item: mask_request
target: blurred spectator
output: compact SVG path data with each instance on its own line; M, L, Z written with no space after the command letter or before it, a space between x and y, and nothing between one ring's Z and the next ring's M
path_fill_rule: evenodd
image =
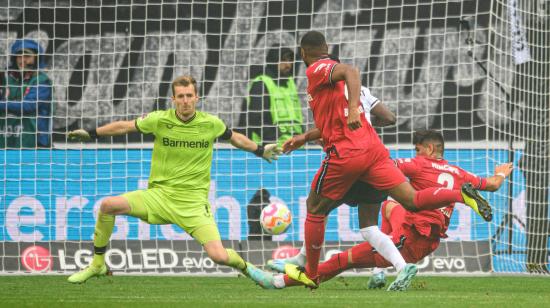
M277 142L279 146L294 135L303 133L303 123L302 108L293 77L294 57L294 52L288 48L273 46L268 52L264 69L256 75L251 71L252 80L248 89L248 96L243 104L243 112L239 120L239 127L244 128L244 133L251 139L259 144L272 143Z
M303 123L302 108L293 77L294 59L294 52L290 49L274 45L268 50L265 67L259 72L251 71L251 81L248 88L248 95L243 103L242 114L239 120L239 126L242 132L255 142L259 144L276 143L280 146L294 135L303 133ZM259 219L262 209L269 204L270 193L267 189L261 188L255 192L247 207L250 240L271 240L271 236L262 231Z
M0 72L1 89L0 94L0 148L24 148L51 147L51 118L53 106L52 101L52 88L50 79L45 73L40 71L44 66L44 50L36 41L28 39L21 39L15 41L11 48L9 64L7 72Z

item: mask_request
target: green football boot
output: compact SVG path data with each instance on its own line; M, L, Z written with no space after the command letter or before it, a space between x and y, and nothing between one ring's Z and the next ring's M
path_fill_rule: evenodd
M415 277L418 271L417 266L414 264L407 264L404 269L400 271L396 279L390 285L387 290L388 291L406 291L409 287L413 278Z
M370 289L377 289L385 287L386 283L385 275L384 272L378 272L380 273L374 274L372 275L369 280L367 284L367 288Z
M111 273L105 264L103 264L103 266L99 268L95 267L89 266L82 270L78 272L71 275L67 280L67 281L71 283L80 284L84 283L88 280L93 277L101 277L111 275Z
M309 278L306 274L304 269L295 265L287 263L286 265L285 263L285 272L288 276L290 278L299 282L312 289L314 289L318 288L318 283L317 283Z
M470 207L479 215L486 221L489 222L492 220L492 211L491 207L487 201L480 195L478 191L474 189L471 183L465 183L461 188L463 198L466 205Z
M264 271L249 263L247 263L247 266L245 271L247 272L247 276L255 282L264 289L276 289L276 288L273 283L273 275L270 273Z

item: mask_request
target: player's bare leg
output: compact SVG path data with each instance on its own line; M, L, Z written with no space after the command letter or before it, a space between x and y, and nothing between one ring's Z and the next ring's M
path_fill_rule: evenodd
M98 212L93 242L94 244L94 254L92 262L88 267L72 275L68 278L68 282L73 283L83 283L93 277L99 277L107 275L110 273L105 263L105 253L114 227L115 215L129 214L131 209L127 200L122 196L104 198Z

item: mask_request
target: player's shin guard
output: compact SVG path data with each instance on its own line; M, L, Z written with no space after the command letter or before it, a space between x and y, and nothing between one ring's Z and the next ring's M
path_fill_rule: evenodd
M235 251L232 249L226 249L226 251L228 255L228 260L227 265L231 267L239 270L242 271L246 268L246 264L242 257Z
M318 277L318 267L320 256L321 249L324 241L325 227L325 215L317 215L308 213L305 222L305 231L306 263L306 273L308 277L314 280Z
M349 251L345 251L338 254L334 255L328 260L320 264L318 270L319 275L321 281L326 281L331 279L335 276L341 273L349 268Z
M100 211L98 213L95 229L93 242L94 244L94 255L92 263L92 266L97 267L103 266L106 249L108 244L114 227L115 219L114 215L105 214Z
M450 203L459 202L463 202L462 192L459 190L452 190L444 188L438 187L431 187L416 192L414 199L414 203L418 210L430 210L439 208L449 206Z

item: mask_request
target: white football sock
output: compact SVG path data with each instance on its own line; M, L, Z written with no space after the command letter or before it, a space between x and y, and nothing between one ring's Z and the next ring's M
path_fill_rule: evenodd
M303 245L300 250L298 254L295 256L291 257L286 260L290 261L293 264L295 264L299 266L305 266L306 262L306 252L305 245Z
M405 261L394 244L388 236L380 231L380 229L376 226L371 226L366 228L360 229L360 231L364 239L370 243L377 251L378 253L392 264L398 272L402 270L406 265Z
M284 275L282 274L278 274L280 275L274 275L273 278L273 285L277 288L282 288L286 287L286 285L284 281Z
M384 269L382 268L375 267L374 269L373 267L372 274L375 275L376 275L380 273L384 273Z

